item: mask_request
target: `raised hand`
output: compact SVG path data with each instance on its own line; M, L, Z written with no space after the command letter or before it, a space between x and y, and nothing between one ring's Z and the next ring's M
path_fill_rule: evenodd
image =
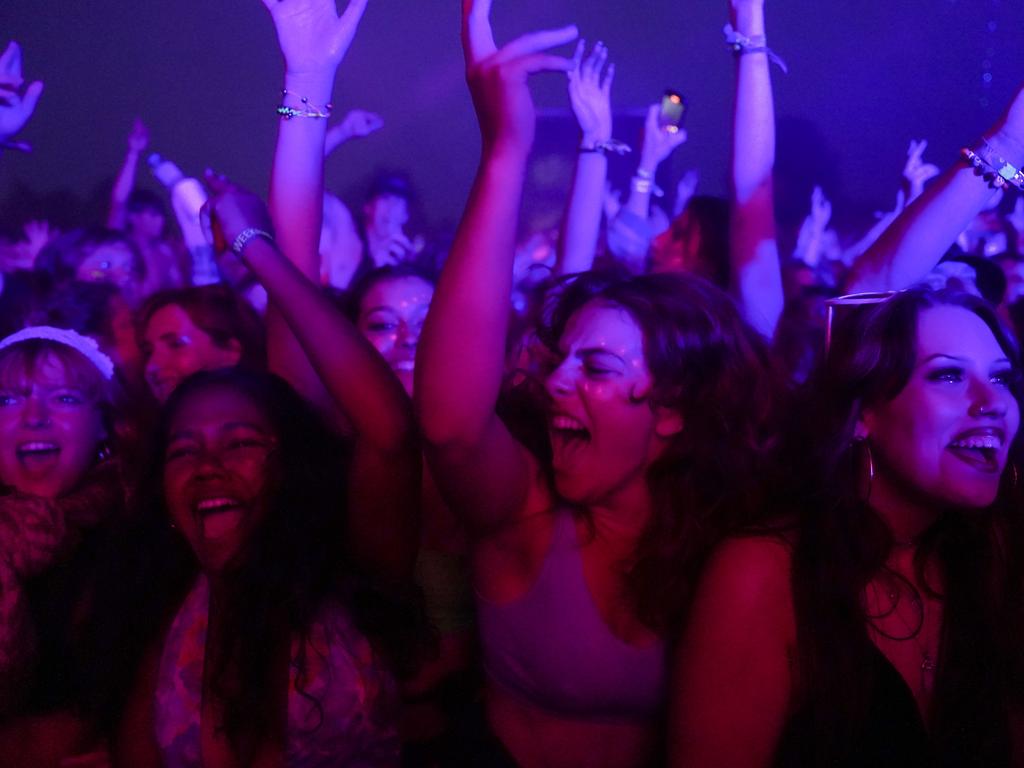
M354 138L361 138L369 135L384 127L384 121L382 117L375 113L359 109L355 109L348 112L339 124L332 127L327 131L325 143L325 154L329 154L342 144Z
M686 208L689 202L695 194L699 181L699 173L697 169L690 169L682 176L677 185L674 207L674 216L679 216Z
M21 67L21 51L17 43L12 41L0 57L0 144L4 143L20 131L28 121L33 113L43 90L43 82L34 81L20 93L23 82Z
M207 170L204 177L211 194L203 209L203 214L209 218L216 250L221 253L227 250L239 235L245 230L251 228L269 233L273 231L267 206L258 196L234 184L223 175Z
M677 148L687 141L687 132L681 128L673 133L669 131L659 125L659 119L660 104L652 104L648 109L645 121L640 163L639 168L653 174L661 163Z
M338 67L346 54L367 6L367 0L349 0L345 11L338 15L336 0L263 0L273 19L280 47L285 60L287 72L294 75L315 74Z
M907 160L903 172L903 177L907 181L909 189L908 201L912 202L923 192L925 184L941 172L937 165L923 162L923 153L927 147L927 140L916 141L911 140L907 155Z
M570 71L574 65L570 59L546 53L550 49L575 40L579 32L574 25L558 29L528 33L498 49L495 43L489 17L492 0L463 0L463 45L467 68L467 79L480 126L485 150L512 150L520 154L527 153L532 145L535 132L535 110L526 80L531 73L543 71Z
M615 71L614 62L605 68L608 58L608 48L601 42L597 43L584 60L585 40L579 40L572 61L572 68L568 72L568 91L571 105L582 134L582 144L590 146L609 141L612 136L612 118L610 93Z
M127 141L129 151L138 155L145 151L149 143L149 133L147 128L141 119L137 117L134 121Z

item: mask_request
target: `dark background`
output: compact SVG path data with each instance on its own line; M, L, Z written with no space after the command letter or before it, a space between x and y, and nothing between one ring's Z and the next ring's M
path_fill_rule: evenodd
M45 80L46 90L24 137L36 146L33 155L5 152L0 160L0 219L9 225L48 208L81 219L98 215L111 180L123 157L125 137L136 114L151 127L151 146L194 175L209 165L256 189L266 190L282 69L270 18L260 0L0 0L0 46L13 37L23 45L25 78ZM780 218L787 224L800 217L814 182L823 183L841 222L892 206L909 139L929 138L926 158L944 167L998 117L1024 76L1024 0L768 0L769 43L789 62L789 76L774 71L779 127ZM458 0L373 0L339 76L335 93L336 117L356 106L380 112L388 123L381 133L342 148L328 160L328 187L358 205L370 175L381 166L407 169L420 195L420 215L427 225L444 229L458 219L477 159L479 142L462 73ZM673 158L670 182L689 166L701 170L700 192L724 193L733 66L720 32L728 14L725 0L495 0L494 25L499 44L530 29L576 22L589 41L605 40L619 70L612 98L621 114L637 113L670 85L688 95L690 141ZM548 74L535 79L537 106L554 112L568 108L563 77ZM566 185L558 166L536 171L551 183ZM622 119L618 136L635 144L634 125ZM144 167L139 180L151 183Z

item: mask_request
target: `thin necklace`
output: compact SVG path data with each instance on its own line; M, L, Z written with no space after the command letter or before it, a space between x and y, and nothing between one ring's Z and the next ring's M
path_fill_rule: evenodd
M937 666L936 659L929 650L928 643L922 639L922 631L925 625L926 607L917 590L908 582L911 592L910 604L916 616L916 621L910 623L899 609L901 601L900 581L907 581L904 577L894 574L897 581L886 593L892 607L878 616L869 616L869 621L874 629L879 635L895 642L912 641L921 656L919 685L921 691L931 694L934 684L934 677ZM907 632L896 636L881 629L875 622L894 614Z

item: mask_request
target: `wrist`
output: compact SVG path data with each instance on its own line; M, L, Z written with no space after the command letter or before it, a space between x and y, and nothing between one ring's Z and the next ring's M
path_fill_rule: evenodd
M1017 136L1006 130L1004 126L984 136L983 140L988 142L997 152L1011 162L1018 168L1024 167L1024 136Z
M745 36L750 37L765 35L765 22L763 5L756 3L744 3L734 8L734 26L737 32Z
M284 89L297 98L306 98L311 104L322 106L330 102L333 88L334 76L334 70L328 72L302 73L286 72L284 80ZM290 103L291 99L287 105L294 107L299 105Z

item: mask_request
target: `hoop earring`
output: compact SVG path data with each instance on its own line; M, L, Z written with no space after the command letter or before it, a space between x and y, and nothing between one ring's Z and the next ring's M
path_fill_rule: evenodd
M1019 471L1015 463L1011 461L1010 463L1010 467L1012 470L1012 488L1019 488Z
M869 503L875 475L875 469L870 444L867 438L855 438L852 444L863 446L867 467L867 479L866 488L863 494L859 494L861 502L866 505Z

